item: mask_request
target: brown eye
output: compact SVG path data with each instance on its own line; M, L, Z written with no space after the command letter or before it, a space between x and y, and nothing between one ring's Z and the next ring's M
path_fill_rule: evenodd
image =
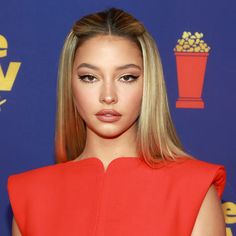
M95 79L96 79L94 76L90 75L85 75L77 77L84 82L88 83L92 83L96 81Z
M127 83L125 82L129 83L137 81L137 80L139 76L127 75L125 75L120 78L123 78L123 81L121 82L124 82Z

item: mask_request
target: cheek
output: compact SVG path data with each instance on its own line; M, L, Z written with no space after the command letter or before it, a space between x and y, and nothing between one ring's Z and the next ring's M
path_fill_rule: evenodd
M79 113L82 117L86 116L86 113L94 107L93 102L94 104L95 94L90 91L91 90L81 89L83 88L74 87L73 89L74 101L76 105L77 109Z
M137 102L134 103L140 103L142 99L143 93L143 80L141 80L136 88L132 93L131 91L132 99L133 99Z
M122 100L123 100L123 104L126 104L127 110L131 113L139 111L140 109L141 104L142 100L142 88L136 88L135 90L131 90L128 92L127 92L121 96Z

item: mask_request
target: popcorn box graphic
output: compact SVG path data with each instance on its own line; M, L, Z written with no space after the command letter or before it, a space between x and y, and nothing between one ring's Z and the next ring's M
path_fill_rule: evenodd
M178 83L178 94L179 96L176 102L176 108L204 108L204 102L202 99L202 93L204 82L205 72L210 49L205 42L201 39L203 35L202 33L198 33L196 32L194 36L189 32L184 32L181 39L179 39L177 44L174 50L175 52L177 73Z

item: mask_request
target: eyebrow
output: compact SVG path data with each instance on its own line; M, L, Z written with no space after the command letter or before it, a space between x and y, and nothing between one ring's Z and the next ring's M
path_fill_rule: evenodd
M123 65L115 68L117 69L115 70L119 70L131 68L136 68L140 70L141 70L141 67L135 64L125 64L127 65ZM96 70L97 70L98 72L99 68L93 65L86 63L82 63L76 68L79 69L83 67L84 67Z

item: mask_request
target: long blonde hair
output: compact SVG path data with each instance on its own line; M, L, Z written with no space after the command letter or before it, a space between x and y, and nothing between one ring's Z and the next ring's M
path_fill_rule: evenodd
M100 35L113 35L127 38L136 43L142 53L144 73L144 81L143 94L140 115L137 121L137 148L139 155L143 157L150 166L164 160L176 160L177 157L183 157L194 158L185 152L183 147L179 139L172 121L169 109L165 83L163 76L163 71L160 56L155 41L147 31L142 23L126 12L120 9L114 8L109 9L85 16L75 23L65 41L61 55L58 74L57 97L57 106L55 140L56 161L59 163L75 159L81 154L85 146L86 138L86 126L79 114L73 101L72 94L71 79L72 67L76 50L80 46L88 39Z

